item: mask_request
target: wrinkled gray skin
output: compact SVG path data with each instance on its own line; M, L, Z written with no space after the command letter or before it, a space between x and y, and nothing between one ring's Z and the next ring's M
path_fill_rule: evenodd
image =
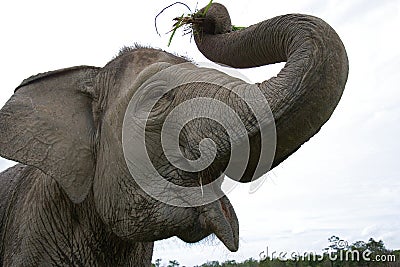
M25 80L2 109L0 115L0 156L21 162L0 174L0 259L3 266L150 266L154 241L175 236L187 242L196 242L213 233L232 251L238 250L238 221L229 200L225 197L201 207L185 208L166 205L147 195L136 185L127 168L123 155L121 140L121 130L124 113L130 98L139 85L159 70L167 68L168 64L151 64L165 62L173 65L187 61L163 51L147 48L127 49L103 68L83 66L42 74ZM230 32L231 24L228 13L222 5L213 4L202 24L194 27L202 33L195 38L198 48L208 59L237 68L247 68L284 61L288 62L278 76L257 84L269 102L276 123L277 145L272 167L278 165L318 131L331 115L341 96L347 79L348 62L344 46L335 31L322 20L311 16L296 14L277 17L239 31ZM215 179L223 172L229 153L230 142L219 128L209 133L212 121L187 125L183 130L182 146L187 157L197 158L198 154L195 144L206 137L211 137L218 146L218 162L205 173L186 173L176 169L161 157L155 165L166 179L185 186L198 186L199 176L203 175L203 181L209 182ZM228 103L231 96L215 86L203 88L199 84L193 88L180 88L164 99L150 116L155 125L162 124L165 114L180 102L196 96L212 96ZM248 125L252 156L241 181L248 182L257 163L260 134L255 123L243 104L239 101L232 104L235 110ZM158 142L148 144L149 156L154 158L161 149ZM180 73L174 71L172 79L180 79Z

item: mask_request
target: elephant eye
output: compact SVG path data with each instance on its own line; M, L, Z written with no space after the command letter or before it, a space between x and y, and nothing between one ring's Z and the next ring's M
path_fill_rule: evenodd
M147 119L151 112L152 116L159 114L162 111L166 110L170 105L174 97L173 92L166 90L166 86L160 82L154 82L141 89L132 97L131 103L136 117L145 119Z
M161 93L158 91L159 92L154 92L153 99L155 99L156 100L152 107L151 112L152 115L157 115L161 113L166 111L173 101L174 99L175 94L171 91Z

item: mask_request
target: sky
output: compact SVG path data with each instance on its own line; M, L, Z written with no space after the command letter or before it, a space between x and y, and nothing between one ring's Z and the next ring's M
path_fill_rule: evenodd
M328 238L335 234L350 244L358 240L382 239L389 249L400 249L400 173L398 152L400 148L400 90L397 84L400 67L400 56L398 27L400 23L400 1L334 0L283 0L274 2L259 0L236 1L220 0L230 11L233 25L247 26L275 16L290 13L306 13L323 18L338 32L347 50L350 66L349 77L343 97L330 120L322 127L321 131L292 156L267 174L264 184L254 193L250 193L247 184L236 187L228 196L239 218L240 230L240 245L238 253L231 253L215 238L209 238L196 244L187 244L176 238L156 242L153 259L161 258L165 264L174 259L183 265L191 266L211 260L224 261L228 259L242 260L252 257L258 260L262 251L293 252L319 252L328 245ZM169 52L187 56L197 62L208 62L197 50L190 36L181 37L179 31L168 48L168 35L157 36L154 26L154 18L159 11L173 1L158 0L146 1L38 1L6 1L0 4L0 70L1 76L0 107L6 102L23 79L41 72L78 65L103 66L116 55L120 48L138 43L164 49ZM278 73L282 64L239 71L253 82L261 81ZM161 15L157 21L160 33L166 33L171 27L171 19L187 11L183 7L175 6ZM14 164L0 158L0 171ZM184 2L194 9L197 1L188 0ZM199 0L198 7L206 5L208 1Z

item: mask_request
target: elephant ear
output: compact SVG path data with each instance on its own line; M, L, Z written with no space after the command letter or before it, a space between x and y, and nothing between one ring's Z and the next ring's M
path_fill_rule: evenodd
M0 111L0 156L35 167L55 179L74 203L79 203L83 201L91 188L95 163L92 143L96 132L94 124L92 111L93 87L93 81L99 69L94 67L80 66L36 75L23 81L14 94Z

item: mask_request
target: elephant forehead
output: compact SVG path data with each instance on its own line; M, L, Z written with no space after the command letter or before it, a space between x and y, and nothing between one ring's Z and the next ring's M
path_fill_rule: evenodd
M189 83L198 82L215 84L225 86L234 82L241 84L245 83L243 80L229 76L222 72L211 68L203 67L199 67L189 62L185 62L187 63L176 64L163 69L154 76L147 80L147 84L153 81L154 79L167 81L169 85L173 88Z

